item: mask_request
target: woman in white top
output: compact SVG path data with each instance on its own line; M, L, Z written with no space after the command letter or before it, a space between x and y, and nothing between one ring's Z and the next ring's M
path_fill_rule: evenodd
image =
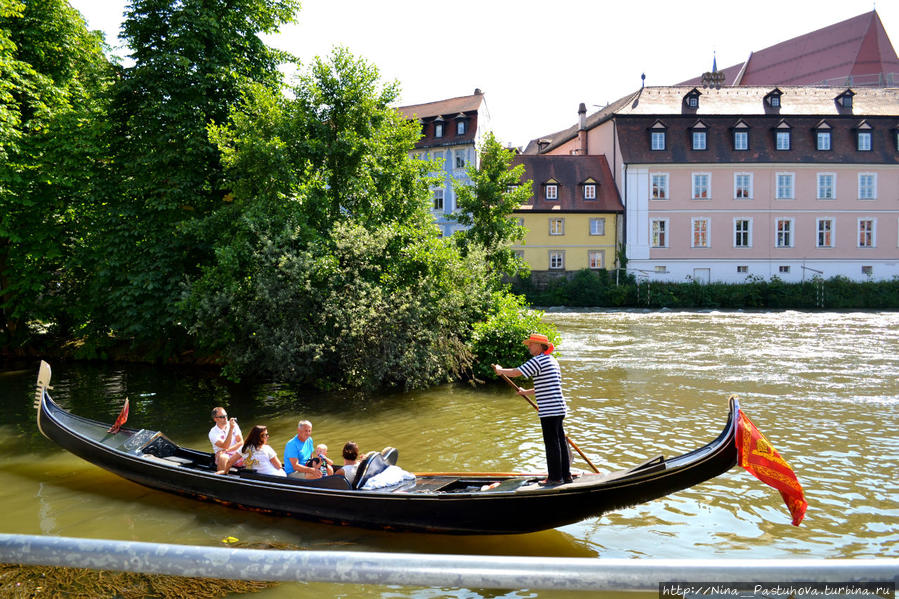
M228 472L230 468L238 459L243 458L244 466L262 474L278 476L287 476L275 452L267 443L269 436L266 426L256 425L251 431L241 449L240 453L236 454L229 459L224 469L219 471L220 475Z

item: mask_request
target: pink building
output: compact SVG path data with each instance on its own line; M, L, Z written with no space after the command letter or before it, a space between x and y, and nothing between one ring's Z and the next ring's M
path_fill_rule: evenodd
M655 279L741 282L752 276L797 281L819 275L825 278L841 275L857 280L899 277L899 88L862 88L745 86L706 90L688 86L644 88L589 117L579 133L571 131L531 143L527 151L555 154L580 153L585 131L588 151L607 155L625 206L625 239L629 268Z

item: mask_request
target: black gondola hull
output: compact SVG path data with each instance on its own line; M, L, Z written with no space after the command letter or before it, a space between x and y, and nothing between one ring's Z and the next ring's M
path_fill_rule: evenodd
M129 440L138 439L143 432L125 428L115 435L105 432L109 425L72 415L54 403L45 390L39 390L38 425L45 436L68 451L93 464L146 487L241 508L303 519L382 529L463 534L501 534L533 532L569 524L610 511L656 499L703 482L726 472L736 464L735 430L739 406L735 398L731 398L728 422L717 439L693 452L627 471L605 475L583 475L570 484L540 488L534 474L498 475L481 474L419 475L414 485L374 491L327 487L327 481L257 480L230 475L218 475L212 469L212 454L177 446L176 457L188 466L127 449ZM481 491L480 486L499 481L497 489Z

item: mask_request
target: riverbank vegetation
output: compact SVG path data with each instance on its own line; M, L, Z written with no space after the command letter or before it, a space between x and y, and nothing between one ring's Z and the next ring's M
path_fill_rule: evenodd
M582 270L567 278L561 277L548 282L539 283L529 276L518 279L513 284L513 290L523 295L532 305L543 306L672 309L770 309L833 310L868 309L899 310L899 278L888 281L852 281L844 277L836 277L828 279L815 278L799 283L787 283L776 277L767 280L759 277L750 277L743 283L660 282L638 278L624 271L596 271Z
M486 235L441 239L429 211L432 163L409 156L421 130L396 112L397 84L382 82L376 67L342 49L306 65L263 44L259 37L292 20L300 7L296 0L241 0L234 2L135 0L129 4L121 38L132 51L127 66L106 59L100 39L64 0L7 1L0 16L3 86L0 90L0 147L7 165L0 181L0 342L7 354L56 351L66 357L212 363L232 378L260 376L330 388L413 388L473 377L478 364L513 361L524 355L520 339L534 328L554 334L522 300L512 297L500 278L515 268L508 246L521 235L501 214L483 210L471 230ZM487 204L509 193L505 180L512 154L493 141L484 150L490 170L470 174L484 186L468 199ZM288 87L278 66L291 63L300 75Z

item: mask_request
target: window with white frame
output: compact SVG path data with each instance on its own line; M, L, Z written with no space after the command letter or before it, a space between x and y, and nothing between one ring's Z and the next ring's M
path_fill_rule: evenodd
M734 173L734 199L751 199L753 192L752 188L753 176L751 173Z
M776 173L776 199L794 199L794 173Z
M734 248L748 248L752 247L752 220L748 218L736 218L734 221Z
M589 234L593 236L600 236L605 235L606 223L606 219L603 217L596 217L594 218L590 218L589 225L590 229Z
M869 131L859 131L857 134L857 151L871 151L872 147L872 133Z
M776 149L780 151L785 151L791 149L791 130L778 130L776 133Z
M457 121L456 126L457 131L456 132L457 135L464 135L466 132L466 121L461 119Z
M705 130L694 130L692 133L692 150L707 150L707 139Z
M816 149L820 151L827 151L831 150L831 130L818 130L816 137Z
M692 199L710 199L710 179L711 175L708 173L692 173Z
M558 200L558 184L554 183L547 183L545 186L545 200Z
M664 200L669 198L668 188L669 176L667 173L653 173L651 176L651 199L658 200Z
M858 221L858 248L871 248L876 247L876 220L868 218L860 218Z
M441 189L433 189L433 209L439 211L444 211L444 189L440 188Z
M466 167L467 157L467 150L454 150L454 165L456 169L462 169Z
M583 195L585 200L596 200L596 183L585 183L583 189Z
M835 199L835 173L817 173L816 198L818 199Z
M651 150L657 151L666 150L666 131L662 130L653 130L651 133Z
M710 226L710 219L705 217L697 217L691 219L692 233L692 238L691 247L696 248L706 248L710 247L710 236L709 232Z
M748 150L748 146L749 134L748 130L742 129L738 130L735 130L733 134L733 140L734 150L743 151Z
M748 265L738 265L735 270L739 273L748 273Z
M564 269L565 265L565 252L561 250L553 250L549 252L549 268L553 270L559 270Z
M876 199L877 195L877 178L876 173L859 173L858 178L858 199Z
M434 127L434 137L438 138L442 138L444 134L444 122L435 122Z
M443 170L445 165L445 156L443 151L433 151L431 158L435 163L438 170Z
M564 235L564 218L549 218L549 235Z
M668 248L668 233L669 223L668 219L651 219L651 243L653 248Z
M601 269L605 268L605 250L589 250L588 255L588 264L590 269Z
M821 248L834 248L834 220L831 218L818 218L816 221L816 247Z
M793 247L794 239L793 240L794 222L793 218L779 218L775 220L775 247L780 248L788 248Z
M778 268L779 273L781 273L786 274L790 272L790 266L788 265L780 265Z

